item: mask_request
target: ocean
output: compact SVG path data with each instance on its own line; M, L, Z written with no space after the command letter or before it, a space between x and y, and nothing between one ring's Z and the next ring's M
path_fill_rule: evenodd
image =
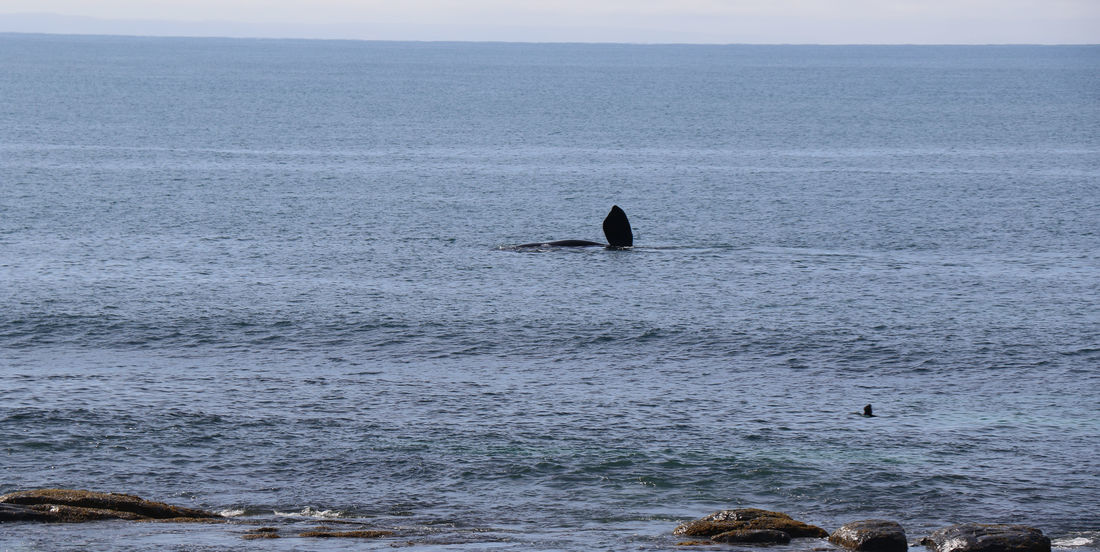
M727 507L776 509L830 530L850 521L880 517L900 522L913 542L945 524L974 521L1028 524L1043 529L1060 551L1100 549L1100 46L753 46L440 43L107 37L0 34L0 493L46 486L111 491L224 513L232 524L0 524L1 550L383 550L676 550L675 524ZM322 524L392 530L398 535L373 541L243 540L242 534L259 523L295 530ZM565 239L603 240L601 222L613 204L625 209L635 233L634 249L514 247L523 243ZM831 548L814 540L787 549ZM878 417L856 415L870 403Z

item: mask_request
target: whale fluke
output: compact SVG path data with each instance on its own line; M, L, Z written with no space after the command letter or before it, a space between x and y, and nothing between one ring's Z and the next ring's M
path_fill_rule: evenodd
M624 211L615 204L603 222L603 230L608 243L606 247L610 249L620 249L633 247L633 236L629 221ZM517 248L536 248L545 246L562 247L604 246L605 244L584 240L559 240L555 241L538 242L518 245Z
M603 222L603 228L605 236L608 241L608 247L617 248L633 247L633 236L631 227L628 219L624 211L618 205L613 205L609 213Z

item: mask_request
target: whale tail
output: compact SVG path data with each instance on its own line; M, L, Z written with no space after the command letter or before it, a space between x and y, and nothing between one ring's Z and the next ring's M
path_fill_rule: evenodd
M629 221L624 211L619 206L614 205L603 222L603 228L605 236L608 242L608 246L614 248L621 248L632 247L633 243L633 235Z

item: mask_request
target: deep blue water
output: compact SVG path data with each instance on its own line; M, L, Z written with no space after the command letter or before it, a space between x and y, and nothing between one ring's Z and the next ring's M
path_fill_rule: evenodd
M968 521L1031 523L1074 551L1100 547L1100 47L882 47L539 45L176 39L0 35L0 492L51 486L117 491L225 512L244 522L296 524L355 520L401 533L381 542L244 541L242 526L0 525L1 549L385 549L404 542L423 550L664 550L677 522L722 508L748 506L781 510L831 530L848 521L877 517L901 521L912 541L948 523ZM612 204L624 207L636 231L634 250L575 249L515 250L514 244L553 239L602 239L600 223ZM878 418L852 415L871 402Z

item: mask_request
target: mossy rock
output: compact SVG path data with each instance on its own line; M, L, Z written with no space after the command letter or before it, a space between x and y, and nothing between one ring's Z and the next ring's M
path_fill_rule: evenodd
M674 530L674 534L679 535L705 537L712 537L719 534L731 531L770 530L782 531L793 538L828 538L828 532L821 528L785 517L758 517L747 521L713 521L697 520L680 525Z
M259 528L248 530L241 537L247 540L264 539L272 539L282 537L278 533L278 528L272 527L259 527Z
M743 508L735 509L721 510L700 518L700 521L749 521L754 519L766 517L771 518L793 519L788 515L781 512L771 511L755 508Z
M45 515L48 519L40 519L40 521L78 522L108 519L145 520L151 519L179 521L222 519L218 514L201 510L174 506L163 503L144 500L136 496L117 493L106 493L67 489L38 489L10 493L0 496L0 503L26 506Z
M35 504L28 507L34 510L44 513L54 518L50 521L72 523L81 522L120 519L125 520L137 520L148 519L136 513L100 508L73 506L58 504Z
M54 521L53 517L48 513L35 510L28 506L9 504L0 504L0 522L19 522L30 521L45 522Z
M282 538L278 533L246 533L242 535L243 539L247 540L268 539Z

